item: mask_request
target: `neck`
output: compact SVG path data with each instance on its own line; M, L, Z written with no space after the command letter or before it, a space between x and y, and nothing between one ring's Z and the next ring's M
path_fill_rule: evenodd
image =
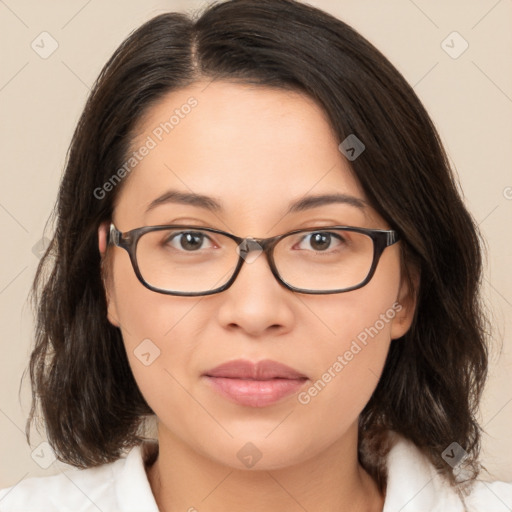
M320 453L298 464L278 469L240 470L218 462L196 451L166 430L159 424L159 452L157 460L147 470L148 478L160 512L196 511L205 512L221 512L247 509L248 502L252 512L321 510L327 512L382 512L384 501L375 482L360 465L357 458L357 429L356 425L343 437Z

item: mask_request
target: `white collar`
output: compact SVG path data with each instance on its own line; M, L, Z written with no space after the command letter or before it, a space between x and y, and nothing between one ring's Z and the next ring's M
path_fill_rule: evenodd
M388 455L386 464L388 473L385 502L383 512L447 512L464 512L465 508L456 491L412 442L394 433L389 434L394 438L394 444Z
M91 509L91 503L104 512L159 512L146 472L145 463L156 451L158 444L156 440L148 440L141 445L132 448L128 454L111 463L83 470L74 469L52 476L23 479L12 487L0 490L0 510L8 512L26 510L45 512L51 510L63 512ZM465 497L466 509L455 490L413 443L391 432L393 444L386 460L388 477L383 512L512 512L512 483L496 481L492 482L476 481L471 489L471 494Z
M150 455L158 448L158 442L156 441L146 441L139 445L131 449L126 458L119 475L114 479L119 509L124 512L159 512L146 472L145 466L145 462Z
M476 511L495 512L509 512L512 508L512 484L498 481L490 483L479 481L475 482L471 495L467 497L464 504L455 489L436 469L422 452L410 441L394 432L390 432L393 444L387 456L386 465L388 474L383 512L469 512ZM141 446L134 447L128 454L124 462L117 461L118 474L114 475L115 489L120 511L126 512L159 512L148 480L144 463L158 448L157 440L143 442Z

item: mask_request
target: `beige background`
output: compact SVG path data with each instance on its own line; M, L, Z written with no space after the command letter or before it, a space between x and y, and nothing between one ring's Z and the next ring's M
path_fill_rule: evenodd
M27 445L23 429L29 409L28 378L19 392L20 378L28 362L34 325L26 297L38 262L36 245L40 243L45 222L53 206L70 139L90 88L106 60L129 32L151 17L167 10L194 10L202 1L143 1L55 0L51 2L21 0L0 1L0 36L2 40L2 63L0 70L1 143L0 190L1 265L0 270L1 351L0 360L0 488L10 486L27 477L54 474L66 466L51 460L51 453L36 436L32 448ZM352 25L383 52L413 86L435 122L464 190L467 204L488 239L488 257L484 292L494 316L494 346L489 379L482 406L482 423L486 431L483 448L483 462L495 478L512 481L512 389L510 375L512 368L512 275L510 271L512 203L512 0L455 0L448 1L407 0L361 1L353 0L318 0L309 2L324 9ZM42 32L49 32L59 46L46 60L33 50L30 43L40 41ZM470 46L457 58L453 58L463 47L463 40L452 35L447 40L449 55L440 44L455 30ZM44 47L50 48L49 38Z

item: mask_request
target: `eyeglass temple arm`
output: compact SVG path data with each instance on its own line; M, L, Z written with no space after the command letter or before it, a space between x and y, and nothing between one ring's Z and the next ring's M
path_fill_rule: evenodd
M119 244L119 237L120 233L115 227L113 223L111 223L110 226L109 232L108 245L114 245L118 246Z
M388 246L392 245L400 240L400 236L399 235L396 231L392 230L391 230L387 232L387 236L386 245Z

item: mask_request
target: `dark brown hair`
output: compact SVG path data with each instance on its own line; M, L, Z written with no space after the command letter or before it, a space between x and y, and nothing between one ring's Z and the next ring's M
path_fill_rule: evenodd
M316 8L291 0L234 0L210 5L194 18L178 13L163 14L151 19L127 38L108 61L95 84L73 136L55 210L56 230L50 245L39 266L32 290L37 307L37 340L29 362L33 402L26 430L30 443L30 426L39 403L49 442L60 461L79 467L90 467L116 460L126 449L142 442L141 426L146 416L154 414L140 393L129 366L120 330L108 322L97 239L98 225L111 219L114 204L122 184L99 200L94 194L126 160L137 123L165 94L201 79L233 81L294 90L307 94L324 109L340 142L353 133L364 143L366 150L350 165L374 208L400 234L404 269L418 268L421 278L417 291L417 307L413 325L404 337L392 342L381 380L360 417L360 462L383 488L386 480L381 464L387 448L385 433L391 429L412 441L451 482L455 482L454 472L440 455L454 441L468 452L467 466L472 470L469 481L479 473L480 428L475 417L487 371L486 322L479 300L482 261L479 236L475 222L465 208L437 132L416 94L392 64L371 44L347 24Z

